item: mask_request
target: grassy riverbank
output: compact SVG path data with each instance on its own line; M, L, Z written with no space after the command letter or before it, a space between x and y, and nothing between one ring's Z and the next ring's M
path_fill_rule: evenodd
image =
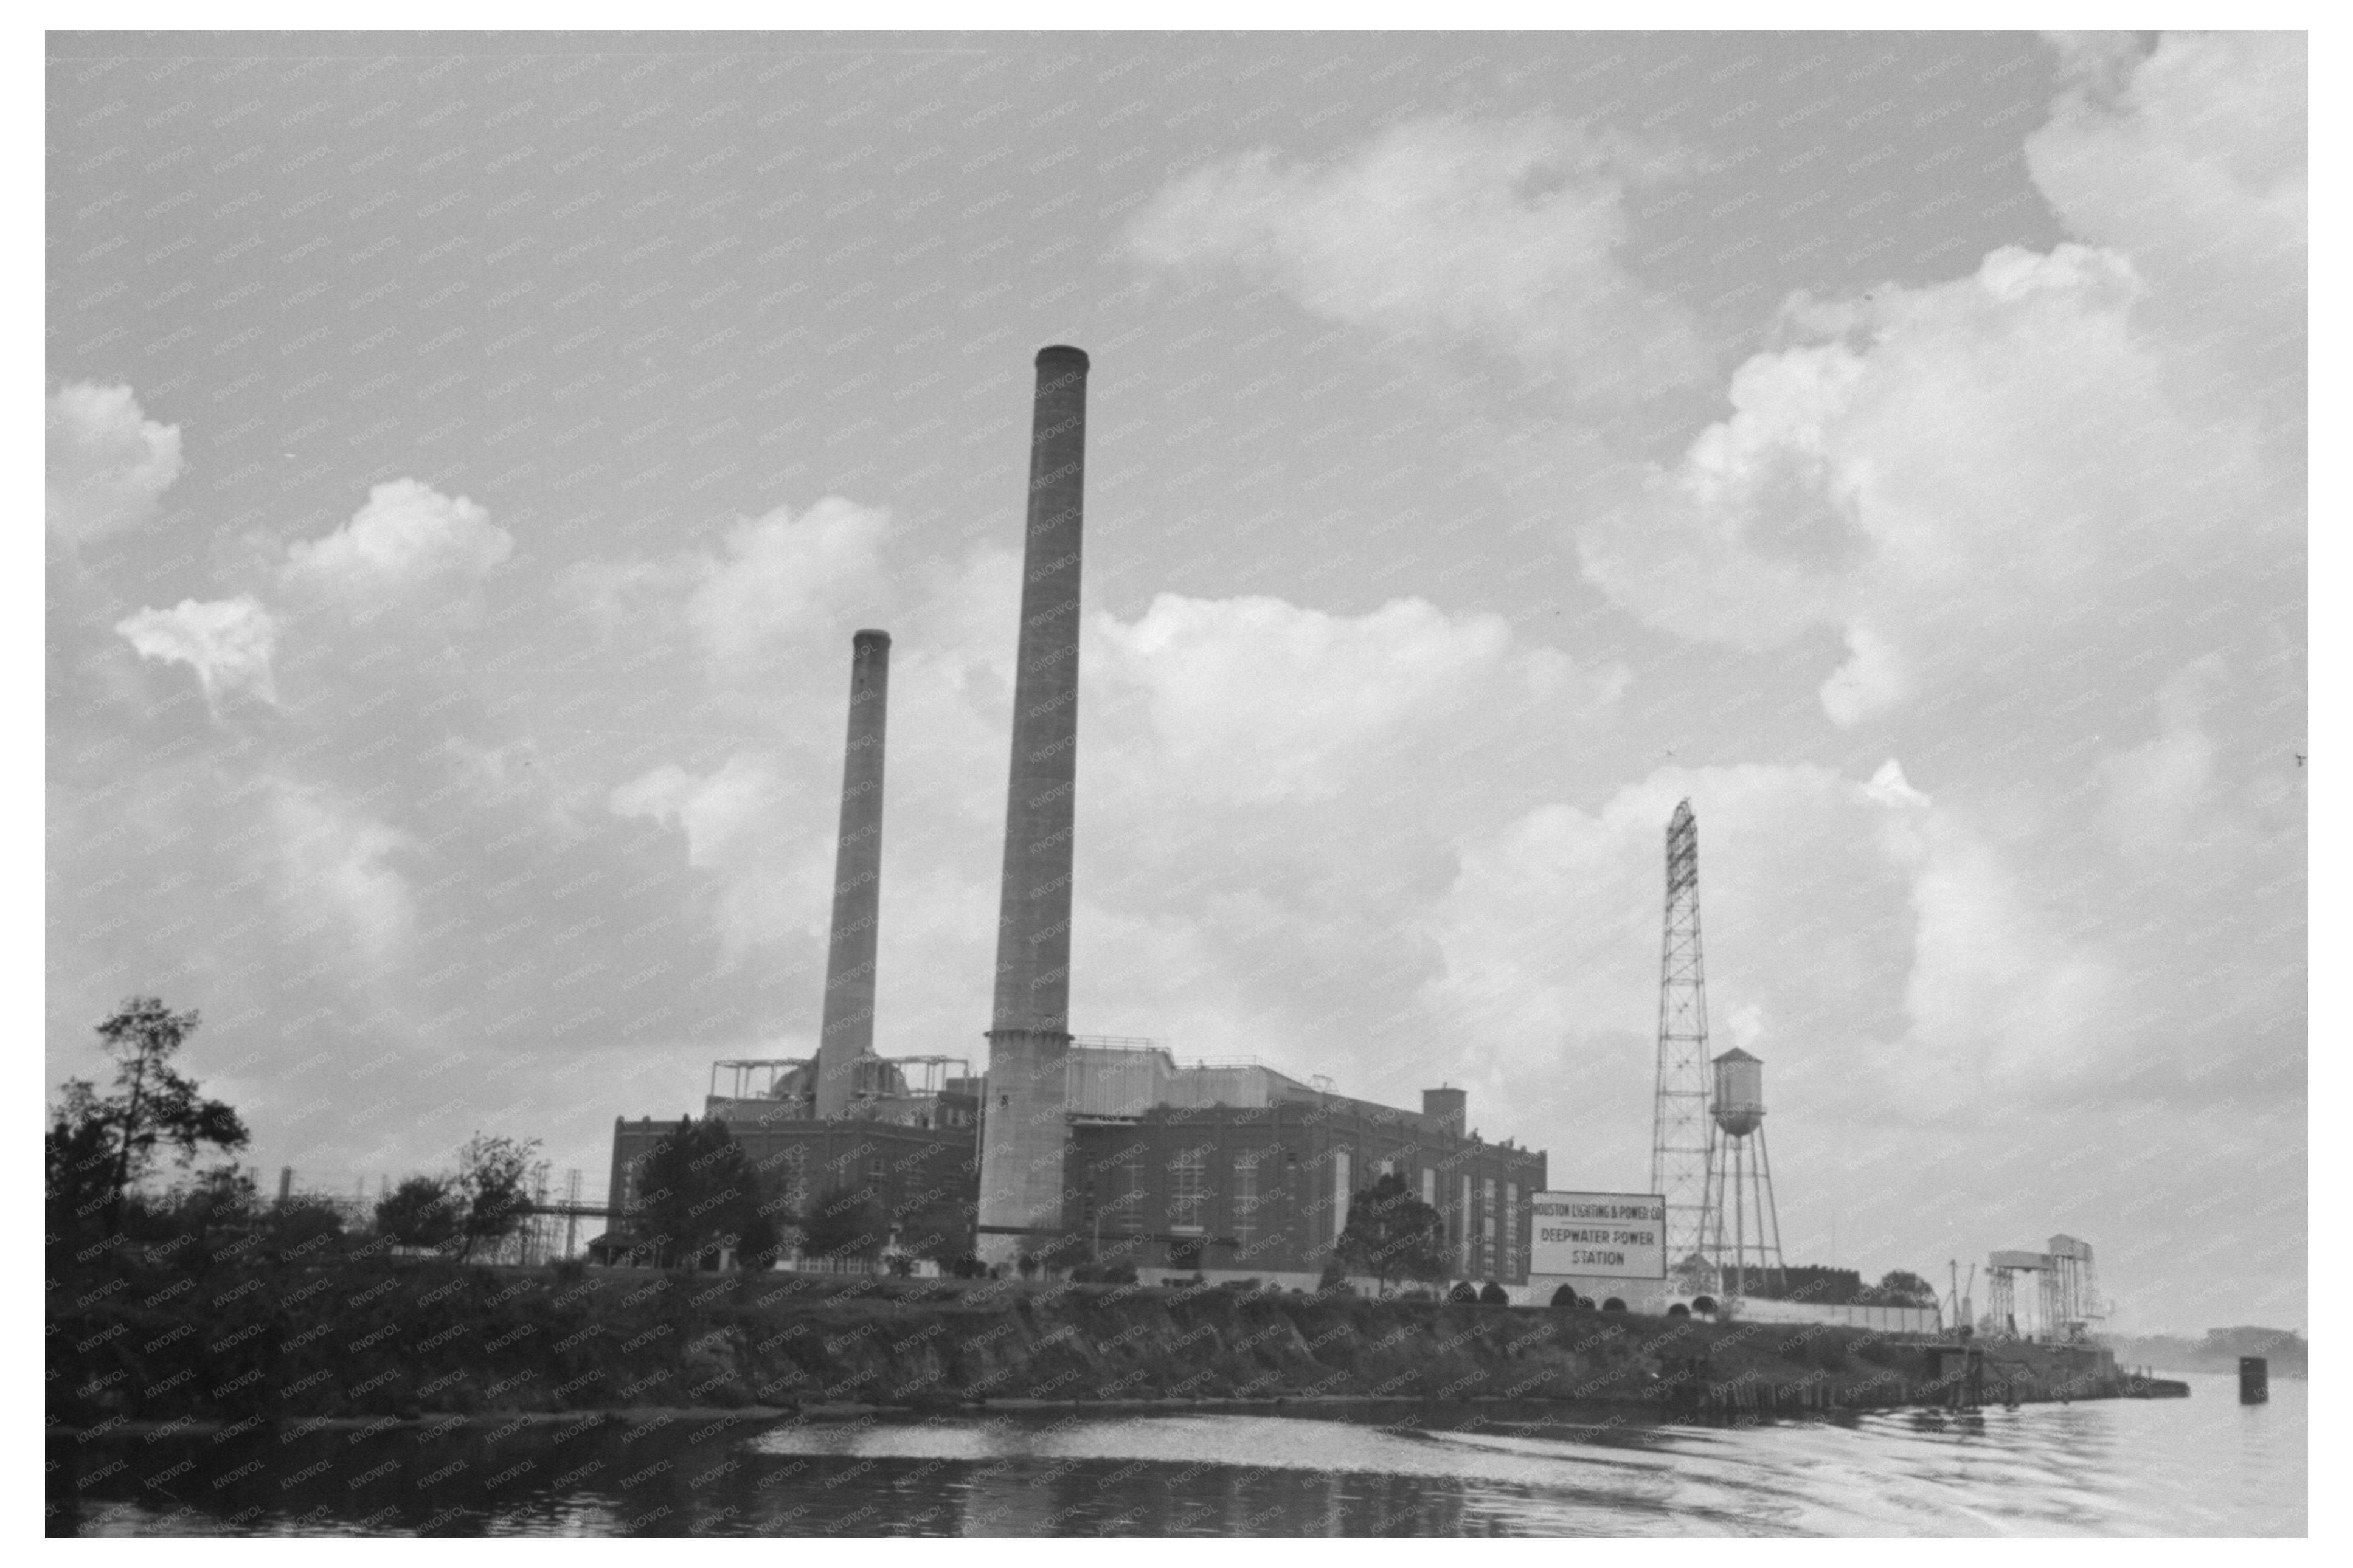
M818 1276L458 1268L375 1261L321 1269L277 1268L196 1279L140 1279L131 1270L49 1287L50 1415L78 1428L134 1421L411 1417L454 1414L681 1407L792 1410L825 1406L944 1409L980 1403L1344 1397L1567 1399L1725 1414L1897 1405L1932 1396L1937 1371L1926 1348L1844 1328L1714 1323L1607 1314L1193 1288L887 1281ZM2092 1357L2016 1347L2002 1378L2026 1399L2105 1393Z

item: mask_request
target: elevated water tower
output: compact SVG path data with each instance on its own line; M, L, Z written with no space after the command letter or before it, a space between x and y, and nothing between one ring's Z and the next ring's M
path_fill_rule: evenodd
M1726 1295L1745 1296L1750 1279L1767 1273L1782 1277L1784 1266L1764 1131L1766 1110L1762 1083L1762 1060L1736 1047L1714 1058L1710 1102L1712 1129L1706 1184L1702 1248Z

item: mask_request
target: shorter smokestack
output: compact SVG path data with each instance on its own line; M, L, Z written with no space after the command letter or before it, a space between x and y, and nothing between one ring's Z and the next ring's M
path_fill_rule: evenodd
M829 1120L848 1116L852 1106L856 1062L872 1055L890 636L876 629L855 633L827 981L817 1067L816 1116Z

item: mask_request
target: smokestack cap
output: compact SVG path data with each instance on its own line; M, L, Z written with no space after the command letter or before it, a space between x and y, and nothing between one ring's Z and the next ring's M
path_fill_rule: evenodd
M871 646L889 647L892 641L890 634L886 631L875 629L861 629L853 634L853 647Z
M1036 357L1036 365L1042 368L1050 362L1071 364L1082 372L1090 367L1089 356L1081 349L1066 345L1050 345L1039 350Z

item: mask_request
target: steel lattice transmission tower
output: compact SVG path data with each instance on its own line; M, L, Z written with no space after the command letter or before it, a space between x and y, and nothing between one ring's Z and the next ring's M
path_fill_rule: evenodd
M1664 1199L1670 1272L1683 1272L1687 1261L1704 1255L1711 1148L1710 1070L1698 887L1695 817L1687 798L1678 804L1666 832L1666 884L1651 1190Z

